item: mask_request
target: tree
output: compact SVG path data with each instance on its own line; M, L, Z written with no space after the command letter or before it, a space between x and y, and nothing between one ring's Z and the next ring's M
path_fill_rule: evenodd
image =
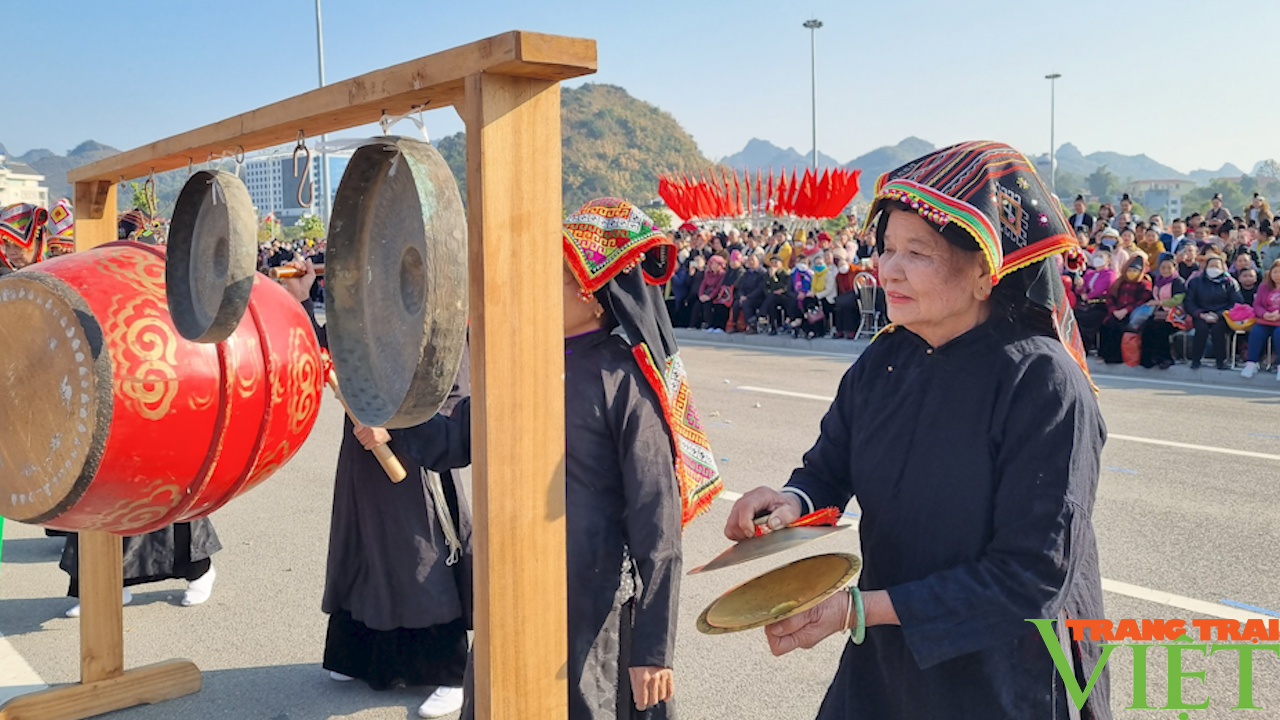
M834 217L828 219L823 222L822 228L833 236L848 226L849 218L847 214L842 213Z
M1105 199L1114 195L1119 186L1118 178L1105 165L1101 165L1091 174L1084 181L1091 194Z
M674 228L675 218L669 211L659 207L648 209L644 211L654 222L660 229L667 230Z
M1259 178L1268 178L1273 180L1280 179L1280 163L1273 159L1268 159L1262 163L1258 170L1257 174Z
M305 215L299 219L295 225L300 231L300 237L307 238L317 238L324 237L326 233L325 227L323 221L318 216L310 215Z
M1080 194L1084 194L1086 189L1083 177L1077 174L1066 171L1059 167L1056 172L1056 192L1060 198L1064 198L1069 202L1073 200L1076 195Z
M1224 205L1228 210L1234 213L1237 208L1244 208L1247 204L1247 197L1240 187L1238 182L1222 178L1215 178L1206 186L1197 187L1182 197L1182 209L1184 217L1196 212L1205 214L1210 210L1212 196L1216 193L1221 193Z

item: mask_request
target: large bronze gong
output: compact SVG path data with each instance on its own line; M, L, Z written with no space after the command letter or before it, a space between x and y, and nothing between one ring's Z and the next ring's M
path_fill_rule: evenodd
M420 424L435 414L451 391L465 348L468 306L467 239L465 215L456 181L441 154L427 142L399 137L380 137L359 148L350 160L336 194L328 237L325 303L329 346L341 387L353 415L365 425L397 428Z
M175 327L185 339L203 343L217 343L227 339L235 329L247 307L255 278L257 249L257 219L251 198L243 182L235 175L221 171L203 171L193 174L184 186L177 200L169 234L166 274L167 299Z

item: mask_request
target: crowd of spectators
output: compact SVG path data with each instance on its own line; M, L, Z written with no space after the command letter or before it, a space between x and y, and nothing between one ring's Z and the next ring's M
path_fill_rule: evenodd
M1197 213L1167 222L1158 214L1143 218L1133 213L1129 195L1122 197L1118 214L1110 204L1101 204L1095 216L1087 212L1084 197L1077 197L1069 220L1088 262L1083 265L1060 259L1063 277L1087 350L1106 362L1166 369L1183 360L1195 370L1209 353L1220 371L1244 361L1243 376L1252 379L1280 349L1280 242L1277 237L1278 226L1266 198L1256 192L1248 206L1233 214L1215 194L1208 215Z
M873 243L869 236L857 236L850 227L833 234L815 229L790 231L778 223L769 228L746 230L730 229L718 232L687 226L676 234L680 264L668 287L668 306L674 325L714 332L789 333L799 337L855 338L866 321L858 285L877 286ZM876 302L866 311L880 322L885 311L883 297L877 287Z

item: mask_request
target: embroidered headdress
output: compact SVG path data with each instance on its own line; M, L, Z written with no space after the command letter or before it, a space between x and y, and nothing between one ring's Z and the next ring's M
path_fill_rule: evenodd
M985 258L994 284L1020 270L1018 288L1024 288L1030 304L1046 311L1053 328L1039 328L1048 333L1051 329L1062 341L1088 377L1083 345L1054 263L1040 262L1058 253L1079 254L1079 248L1057 198L1050 194L1025 155L1005 144L984 141L962 143L927 154L881 176L876 183L872 204L863 229L875 222L889 202L899 201L941 229L956 227L973 240Z
M603 198L590 201L563 222L563 246L567 264L585 293L593 293L623 330L642 373L657 394L672 440L675 469L682 501L682 520L685 525L707 509L723 487L709 442L691 397L689 384L659 286L664 285L676 269L676 247L645 213L623 199Z
M57 201L49 214L47 224L48 236L46 242L50 252L56 251L65 253L74 251L74 216L71 203L68 199L64 198Z
M15 269L39 261L43 254L48 211L41 207L23 203L0 208L0 264L9 269Z

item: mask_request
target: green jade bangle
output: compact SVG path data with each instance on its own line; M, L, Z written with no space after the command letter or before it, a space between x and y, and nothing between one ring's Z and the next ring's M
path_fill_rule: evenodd
M856 624L852 627L848 628L852 642L856 645L861 645L865 638L866 627L865 612L862 595L859 589L855 586L850 586L846 589L850 596L851 602L856 613Z

